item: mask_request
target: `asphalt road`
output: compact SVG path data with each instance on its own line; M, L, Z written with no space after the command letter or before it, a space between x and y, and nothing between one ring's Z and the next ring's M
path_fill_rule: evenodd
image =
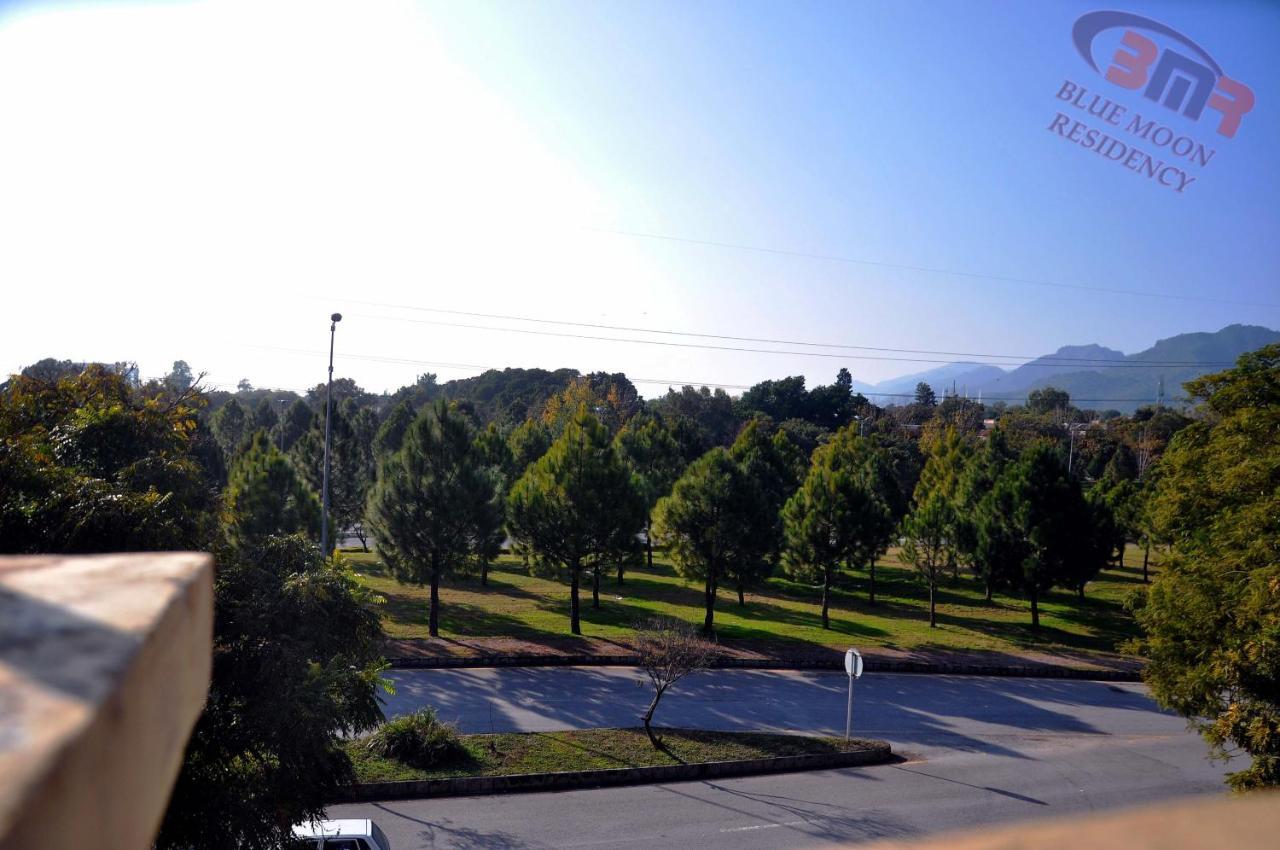
M1225 766L1205 760L1206 749L1179 718L1158 711L1140 685L1066 680L869 674L855 685L854 734L888 739L906 762L875 767L600 790L333 806L329 817L373 817L392 839L395 849L454 847L691 847L776 848L910 836L946 829L1119 806L1196 793L1220 793ZM388 700L389 715L429 703L467 732L558 729L634 725L649 696L629 667L396 671L397 694ZM662 725L842 734L847 682L841 673L726 671L702 673L666 696L655 719Z

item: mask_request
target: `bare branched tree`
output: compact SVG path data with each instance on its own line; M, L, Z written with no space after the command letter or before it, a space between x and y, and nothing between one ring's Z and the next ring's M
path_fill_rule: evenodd
M646 733L656 749L662 741L653 734L651 722L659 702L666 691L683 678L708 667L716 653L714 645L705 640L692 625L682 620L666 617L655 617L637 625L634 641L639 657L639 665L647 674L654 689L654 697L642 717Z

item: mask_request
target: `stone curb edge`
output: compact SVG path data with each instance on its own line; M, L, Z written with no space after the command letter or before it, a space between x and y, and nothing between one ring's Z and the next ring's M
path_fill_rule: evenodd
M1077 679L1126 682L1140 682L1142 677L1138 671L1082 668L1059 665L1032 664L1022 665L878 660L867 658L864 668L870 672L878 672ZM393 669L419 669L574 666L638 666L638 657L633 655L488 655L467 657L443 656L403 657L387 659ZM717 669L732 668L766 670L843 670L843 659L785 658L763 659L720 658L709 666Z
M458 796L549 791L728 777L862 766L884 763L894 758L888 742L874 741L868 749L851 752L828 753L744 760L629 768L590 770L480 777L461 777L425 780L352 784L339 789L332 803L348 803Z

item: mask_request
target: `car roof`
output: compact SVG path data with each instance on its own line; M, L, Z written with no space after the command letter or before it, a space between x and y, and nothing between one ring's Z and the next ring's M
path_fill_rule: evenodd
M302 838L338 837L372 837L372 825L370 819L340 819L336 820L325 820L295 825L293 829L295 837Z

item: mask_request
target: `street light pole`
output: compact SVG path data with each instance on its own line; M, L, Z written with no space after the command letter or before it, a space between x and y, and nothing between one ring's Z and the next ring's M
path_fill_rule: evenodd
M1069 476L1071 475L1072 471L1074 452L1075 430L1074 423L1068 423L1069 431L1069 447L1068 470Z
M280 405L280 415L278 425L279 432L278 436L279 444L279 450L283 453L284 449L283 442L285 427L285 422L287 399L279 399Z
M336 324L342 320L341 313L333 313L331 317L331 339L328 370L328 381L326 391L325 437L322 482L322 511L321 550L324 557L328 557L330 553L328 545L329 493L332 392L334 342L336 332Z

